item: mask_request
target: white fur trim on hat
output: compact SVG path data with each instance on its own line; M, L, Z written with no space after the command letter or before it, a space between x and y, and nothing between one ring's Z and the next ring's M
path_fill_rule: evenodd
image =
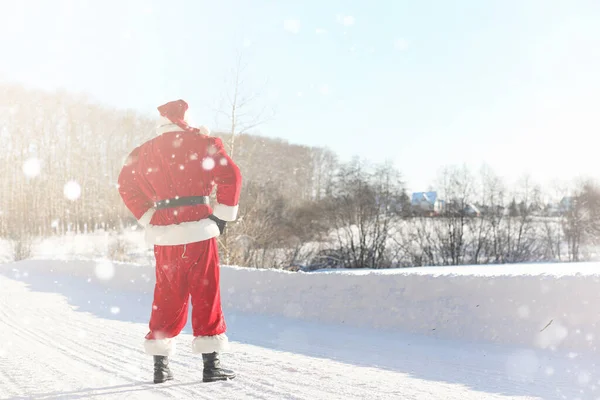
M145 229L145 234L146 242L150 245L160 245L164 246L179 245L203 241L219 236L220 232L216 223L210 219L202 219L202 220L162 226L154 225L148 225Z
M174 354L176 349L175 341L171 337L166 339L155 339L151 340L149 339L145 339L144 344L144 348L146 353L150 355L170 356Z
M157 127L157 135L161 135L168 132L172 132L183 131L183 129L179 126L164 116L160 116L159 121ZM211 131L207 126L202 125L198 128L200 134L208 136L210 135ZM184 120L187 124L187 120Z
M161 135L168 132L172 132L183 131L181 127L174 123L169 119L163 116L160 116L157 128L157 135Z
M213 210L213 215L222 220L230 222L236 220L239 207L239 205L234 206L230 206L221 204L216 204Z
M199 336L195 337L192 343L192 352L197 354L202 353L206 353L219 352L224 351L229 349L229 343L228 338L225 333L217 335L211 336Z

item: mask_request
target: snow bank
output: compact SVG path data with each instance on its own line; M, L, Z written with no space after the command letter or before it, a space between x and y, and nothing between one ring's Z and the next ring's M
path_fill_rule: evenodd
M600 263L568 264L417 268L404 270L323 272L313 273L291 273L230 268L223 269L224 299L226 306L250 312L280 315L314 321L332 322L356 326L423 334L439 337L522 345L553 349L568 349L580 351L596 351L596 338L600 338Z
M274 315L321 322L474 341L483 341L561 350L597 352L596 339L600 337L600 263L576 264L521 265L423 268L377 271L369 270L302 273L229 267L222 267L222 298L226 309L266 315ZM2 265L0 269L21 275L36 270L52 272L52 277L60 281L60 274L66 274L99 282L114 289L152 293L154 274L153 267L106 262L42 260Z

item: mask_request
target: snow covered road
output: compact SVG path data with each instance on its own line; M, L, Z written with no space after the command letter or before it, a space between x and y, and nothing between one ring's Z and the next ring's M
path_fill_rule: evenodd
M141 340L146 332L148 308L152 298L147 294L113 289L66 274L42 273L12 265L0 265L0 399L143 399L166 398L189 399L433 399L455 400L520 399L599 399L599 371L593 362L577 354L560 354L485 344L475 344L366 330L333 325L328 326L278 317L226 312L233 351L224 355L223 362L239 374L235 381L201 384L201 360L189 351L191 336L188 329L178 340L178 352L171 364L176 381L161 385L151 384L151 358L143 353Z

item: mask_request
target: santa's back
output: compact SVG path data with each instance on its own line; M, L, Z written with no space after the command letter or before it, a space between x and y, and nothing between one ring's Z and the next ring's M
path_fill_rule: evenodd
M158 128L157 136L133 150L129 156L119 176L120 193L128 207L143 225L148 224L157 227L170 226L199 221L203 224L211 223L206 218L212 214L225 221L233 221L237 214L237 204L240 192L241 178L239 168L227 154L220 139L202 133L197 129L185 129L169 121ZM217 186L216 200L217 204L212 208L207 199ZM159 232L158 237L163 240L166 235ZM211 236L214 232L214 226L210 231ZM182 241L178 238L172 242Z

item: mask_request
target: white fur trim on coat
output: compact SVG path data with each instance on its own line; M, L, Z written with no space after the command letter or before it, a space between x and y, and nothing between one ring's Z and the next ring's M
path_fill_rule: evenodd
M211 336L199 336L195 337L192 343L192 352L196 354L205 353L219 352L224 351L229 349L229 343L228 338L225 333L217 335Z
M157 134L160 135L169 132L183 131L183 129L177 125L172 123L162 125L158 126L157 130Z
M163 246L180 245L203 241L219 236L220 232L216 223L209 219L201 219L203 220L163 226L153 225L148 225L145 229L145 236L146 242L150 245L159 245Z
M213 209L213 215L222 220L230 222L236 220L239 207L238 205L234 206L229 206L221 204L217 204Z
M155 210L154 208L150 208L147 212L142 215L138 221L138 222L141 226L145 227L149 225Z
M166 339L159 339L153 340L145 339L144 344L144 348L146 353L150 355L170 356L174 354L176 349L175 342L171 337Z

